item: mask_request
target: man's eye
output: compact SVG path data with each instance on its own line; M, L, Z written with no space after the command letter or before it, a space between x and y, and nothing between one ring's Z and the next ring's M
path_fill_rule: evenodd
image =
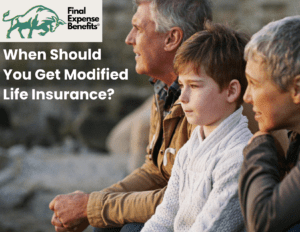
M179 88L182 89L183 87L183 85L181 84L179 84Z
M200 86L196 85L193 84L189 86L192 88L198 88Z

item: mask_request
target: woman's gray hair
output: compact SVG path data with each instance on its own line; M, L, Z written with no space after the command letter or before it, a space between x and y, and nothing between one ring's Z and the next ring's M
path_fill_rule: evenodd
M298 75L300 75L300 16L291 16L268 24L259 31L253 35L250 41L245 48L245 60L251 59L257 55L261 57L266 65L273 81L284 91L288 91L289 87L292 83L294 78Z
M207 19L212 20L212 5L210 0L133 0L135 7L144 2L151 2L151 14L156 26L156 31L164 33L171 30L172 27L180 27L183 32L183 42L187 39L192 35L198 31L203 30L205 20Z

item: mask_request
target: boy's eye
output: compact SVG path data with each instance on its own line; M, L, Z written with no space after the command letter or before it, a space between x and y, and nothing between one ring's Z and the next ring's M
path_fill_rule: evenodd
M179 84L179 89L182 89L183 87L183 85L181 84Z
M200 86L193 84L191 84L190 87L193 88L198 88Z

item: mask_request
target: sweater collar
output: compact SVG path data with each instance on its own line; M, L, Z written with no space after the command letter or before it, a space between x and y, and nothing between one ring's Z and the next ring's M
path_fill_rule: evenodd
M198 137L201 143L216 143L220 141L218 140L221 140L232 131L235 126L240 123L241 118L243 118L244 122L247 123L248 121L248 119L242 115L243 108L241 105L239 109L238 109L230 115L218 125L218 127L213 131L204 139L201 135L200 130L200 126L198 130L197 128L198 133Z

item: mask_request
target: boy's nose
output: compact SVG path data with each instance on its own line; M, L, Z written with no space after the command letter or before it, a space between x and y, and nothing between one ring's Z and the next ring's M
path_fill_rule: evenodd
M183 89L181 90L181 94L179 98L179 101L183 103L188 103L189 100L187 91Z

